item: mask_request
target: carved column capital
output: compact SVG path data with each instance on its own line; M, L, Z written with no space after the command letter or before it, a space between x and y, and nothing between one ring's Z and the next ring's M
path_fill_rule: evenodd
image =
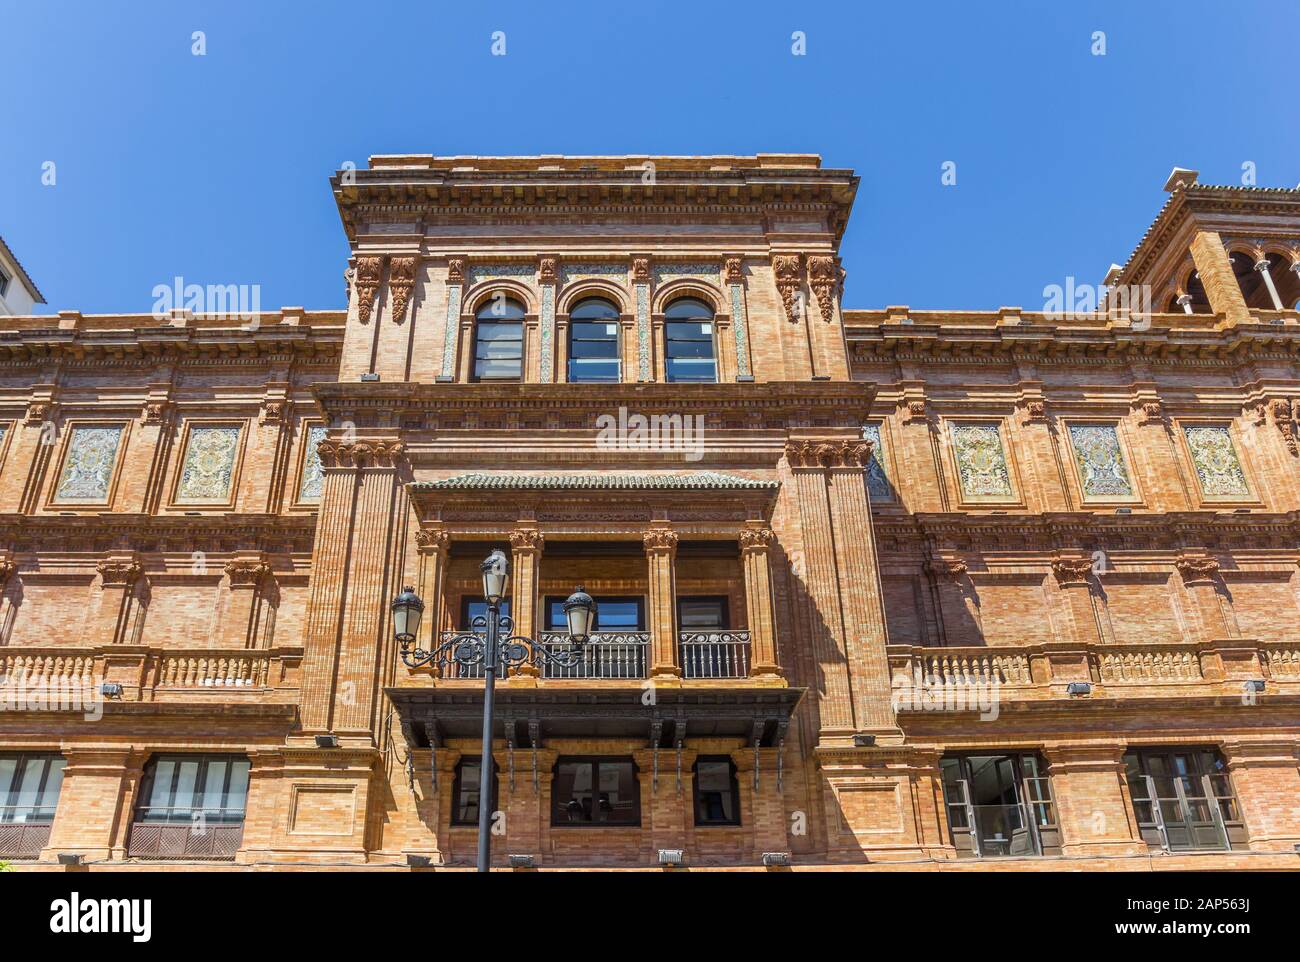
M271 568L265 562L253 559L232 559L223 567L231 588L240 587L257 587L271 574Z
M259 424L277 424L286 422L291 410L291 403L284 399L265 399L259 414Z
M739 256L729 256L724 258L723 267L724 280L728 284L740 284L744 282L743 263L743 259Z
M462 257L453 257L448 260L448 272L447 283L452 284L463 284L465 280L466 259Z
M509 539L513 552L523 554L540 554L544 548L544 537L541 532L535 529L516 529L509 534Z
M376 255L358 256L355 279L355 287L357 296L358 316L361 323L366 324L370 322L374 301L381 281L383 257Z
M836 468L860 469L869 464L873 443L865 439L791 439L786 446L786 457L791 468L806 469Z
M539 257L538 266L538 280L540 284L554 284L558 283L559 261L557 257L550 255L544 255Z
M1185 556L1177 559L1174 564L1187 585L1213 583L1221 567L1216 559L1209 557Z
M450 537L446 530L425 528L417 531L415 537L417 549L421 554L430 554L449 551Z
M905 419L907 423L918 421L928 421L929 417L927 400L924 398L913 398L906 402L907 415Z
M1084 558L1057 558L1051 562L1053 574L1062 588L1082 586L1090 587L1089 576L1092 571L1092 563L1090 559Z
M958 558L937 556L929 558L925 563L926 571L932 576L938 579L946 579L955 580L967 573L968 568L966 562Z
M163 423L166 417L169 406L169 402L165 400L150 400L145 403L142 413L143 422L147 425L155 425Z
M636 283L649 283L650 279L650 259L647 257L636 257L632 259L632 269L633 281Z
M14 561L6 559L7 560L0 560L0 588L3 588L17 571L18 566Z
M650 555L659 554L675 554L679 539L677 534L673 530L665 528L657 528L645 532L643 536L643 542L646 553Z
M129 587L135 584L143 570L141 564L133 561L106 560L98 563L96 569L101 577L103 587Z
M397 466L403 456L404 446L402 442L386 440L346 441L338 441L326 438L318 444L317 451L324 469L365 467L384 468L392 468Z
M742 554L754 552L768 552L774 540L774 532L769 528L764 527L758 528L744 528L739 532L738 540Z
M393 320L400 325L403 321L410 301L410 296L415 283L417 260L415 256L392 257L390 263L389 284L392 300Z
M32 401L28 406L24 418L25 424L38 424L51 420L53 413L53 403L45 401Z
M1164 419L1164 414L1162 402L1158 400L1149 400L1141 403L1140 407L1142 414L1141 424L1161 423Z

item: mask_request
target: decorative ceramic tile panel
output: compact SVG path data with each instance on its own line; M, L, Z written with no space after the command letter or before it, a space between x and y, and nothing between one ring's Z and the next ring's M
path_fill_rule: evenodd
M176 494L177 503L224 503L230 499L241 429L236 426L197 426L190 429Z
M541 289L540 338L540 379L544 384L553 381L553 370L554 352L553 347L555 328L555 284L544 284Z
M881 426L878 422L863 426L863 438L872 442L872 449L870 461L866 468L866 483L870 497L877 501L888 501L893 500L894 495L892 486L889 481L884 466L884 455Z
M561 269L561 282L566 284L579 279L595 277L616 278L625 279L628 273L628 266L622 263L614 262L576 262L563 265Z
M951 433L961 488L965 497L971 499L1007 499L1014 496L1008 467L998 425L993 423L951 423Z
M1075 425L1069 425L1069 433L1074 452L1084 496L1090 498L1131 498L1134 493L1124 461L1116 427L1112 425Z
M475 265L468 268L465 272L467 286L472 286L486 279L505 277L522 277L532 279L536 274L536 268L532 263L524 264Z
M124 429L120 426L73 427L59 482L56 487L55 500L61 502L107 502L118 449Z
M319 501L323 486L323 471L318 446L326 437L327 429L326 425L315 425L309 429L306 440L306 451L304 456L302 476L299 494L299 502Z
M444 338L444 352L441 377L450 379L454 374L457 339L459 327L459 317L462 294L462 286L458 284L450 284L447 288L447 301Z
M1203 496L1209 498L1250 497L1250 491L1227 425L1183 425L1184 433Z
M655 265L654 274L656 284L662 283L668 279L687 276L716 279L719 273L719 264L715 262L683 262L679 263L666 263Z
M635 285L635 300L638 367L638 377L640 381L650 381L652 376L651 365L651 343L649 313L649 284L640 283Z
M747 319L745 313L742 284L731 284L730 289L732 316L737 360L737 373L739 377L746 378L752 375L748 351Z

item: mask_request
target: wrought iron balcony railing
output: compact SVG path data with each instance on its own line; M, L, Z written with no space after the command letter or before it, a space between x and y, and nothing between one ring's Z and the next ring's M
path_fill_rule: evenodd
M683 678L747 678L749 670L750 632L746 630L726 630L716 629L703 631L684 631L679 634L679 659Z
M596 632L579 650L579 661L573 666L560 665L534 655L527 663L539 669L542 677L548 679L641 679L647 677L650 632ZM452 650L439 655L435 663L443 679L481 679L484 673L482 664L464 664L455 660ZM567 634L562 632L542 632L538 640L541 647L554 652L573 652L574 647ZM445 643L466 631L443 631L440 640Z

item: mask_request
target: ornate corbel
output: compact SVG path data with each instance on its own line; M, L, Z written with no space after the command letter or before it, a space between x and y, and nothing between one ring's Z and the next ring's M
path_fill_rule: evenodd
M1219 562L1212 557L1196 556L1185 556L1177 559L1174 564L1187 585L1212 583L1220 568Z
M725 257L723 263L723 269L724 279L727 284L742 284L744 279L742 258L738 256Z
M774 532L769 528L745 528L740 531L738 538L741 553L745 554L753 552L767 552L774 540Z
M465 280L466 259L462 257L455 257L448 260L448 271L447 284L463 284Z
M558 283L559 262L557 257L551 256L540 256L538 264L538 283L544 285Z
M251 559L233 559L225 564L224 569L231 588L240 587L258 587L271 572L270 566L264 562Z
M1025 412L1025 424L1038 423L1044 423L1048 421L1046 409L1046 400L1039 398L1026 400L1024 404Z
M375 255L357 257L357 262L355 286L357 294L358 316L362 324L369 323L375 298L379 289L382 272L383 257Z
M1082 558L1059 558L1053 560L1051 564L1053 573L1061 587L1089 586L1089 576L1092 571L1092 563L1090 559Z
M400 325L404 320L415 282L417 259L414 255L390 258L389 284L392 299L393 321Z
M907 415L905 419L905 423L910 423L919 421L925 422L929 420L928 403L924 397L911 399L906 402Z
M416 532L415 537L417 548L421 553L432 553L449 550L450 536L445 530L435 529L421 529Z
M809 285L817 299L823 321L829 323L833 316L833 305L837 276L834 257L830 255L809 255L807 261Z
M966 574L968 569L966 562L958 558L939 556L934 556L927 559L925 563L925 569L933 578L955 580Z
M632 259L632 274L634 283L650 283L650 259L647 257L636 257Z
M1164 412L1162 403L1159 399L1146 401L1141 404L1142 417L1140 424L1145 425L1155 423L1163 423L1164 419Z
M259 415L259 425L284 423L288 416L290 409L290 403L284 399L265 399Z
M669 528L656 528L645 532L643 536L644 551L648 554L675 553L679 540L677 533Z
M102 561L97 564L96 569L101 578L103 587L129 587L135 584L142 573L142 567L139 562L113 561Z
M44 401L31 401L24 416L24 423L29 424L36 424L45 422L51 420L53 412L53 407L52 403Z
M794 322L798 320L795 309L795 297L801 283L801 270L800 255L795 254L775 255L772 262L776 285L784 306L789 321Z
M1281 434L1289 452L1294 456L1298 453L1297 437L1294 422L1293 407L1290 399L1278 398L1272 400L1268 406L1276 426Z

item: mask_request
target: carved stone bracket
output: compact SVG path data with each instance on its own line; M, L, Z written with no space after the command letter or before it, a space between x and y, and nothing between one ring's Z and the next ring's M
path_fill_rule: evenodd
M465 280L466 258L457 257L449 259L448 264L448 272L447 283L452 284L463 284Z
M1281 434L1289 452L1293 455L1300 453L1297 443L1297 438L1292 403L1290 399L1278 398L1269 402L1268 407L1277 428Z
M1175 565L1187 585L1204 584L1213 582L1220 569L1219 563L1216 559L1207 557L1184 557L1176 560Z
M558 284L558 277L559 263L557 258L553 256L541 256L539 260L538 278L539 284Z
M355 285L357 294L358 316L362 324L369 323L375 298L379 288L382 271L383 258L379 256L362 256L357 258L357 264Z
M0 562L0 588L4 587L16 572L18 567L16 563L10 560L4 560Z
M259 417L259 424L273 424L284 423L288 416L291 406L287 400L279 399L266 399L263 404Z
M723 267L724 279L727 284L742 284L744 279L742 258L738 256L733 256L724 258Z
M784 306L788 319L793 322L798 320L795 309L795 297L801 282L801 271L800 256L796 254L790 255L775 255L772 260L776 285Z
M148 425L155 425L163 423L166 417L169 406L169 402L165 400L150 400L145 403L142 413L143 422Z
M1142 417L1140 424L1145 425L1155 423L1162 423L1164 419L1163 404L1158 400L1143 402L1141 405Z
M909 423L919 421L928 421L929 417L928 404L925 398L915 398L907 401L906 406L907 411L906 422Z
M393 319L395 323L402 324L410 301L410 296L415 284L417 258L413 256L391 257L390 264L389 284L392 300Z
M786 446L786 458L792 468L814 469L825 468L862 468L868 464L871 456L872 442L864 439L802 439L789 441Z
M52 418L53 412L53 407L52 403L41 401L33 401L29 405L25 414L24 420L26 424L37 424L48 421Z
M637 257L632 259L632 269L633 281L636 283L649 283L650 279L650 262L649 258L643 257Z
M1024 403L1025 413L1025 424L1038 423L1044 423L1048 421L1046 409L1046 402L1042 399L1029 399Z
M1053 573L1061 587L1090 586L1089 577L1092 570L1092 563L1090 559L1082 558L1061 558L1051 561Z
M807 260L809 284L817 299L823 321L830 322L833 316L833 301L838 280L834 258L829 255L809 255Z

